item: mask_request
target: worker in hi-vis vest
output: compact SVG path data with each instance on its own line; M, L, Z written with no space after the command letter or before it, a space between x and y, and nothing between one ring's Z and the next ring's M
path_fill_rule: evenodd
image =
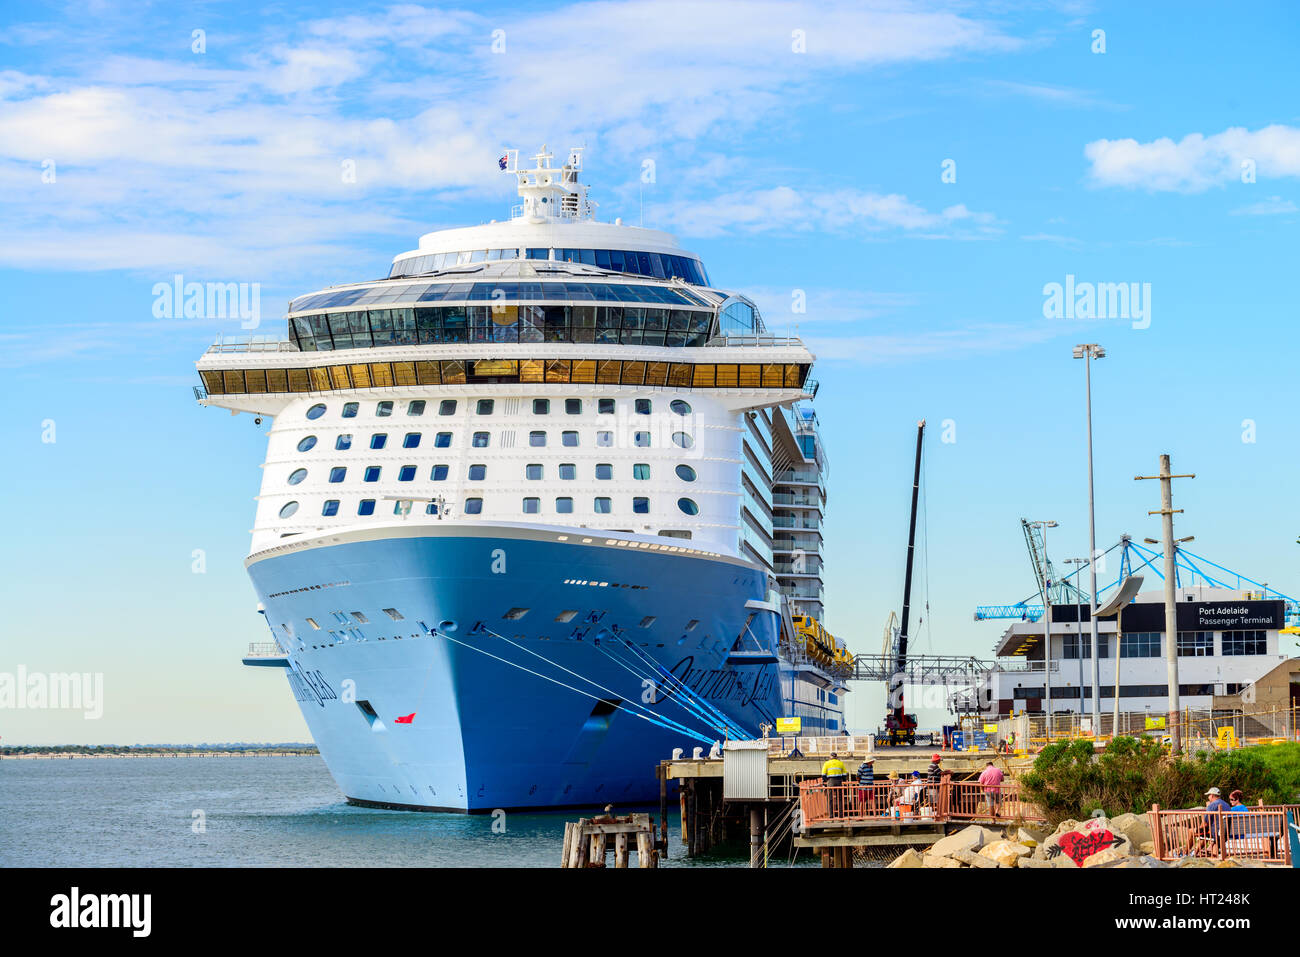
M847 769L836 753L832 752L829 759L822 765L822 775L827 785L836 786L844 786L847 776ZM832 816L839 816L844 805L844 795L842 789L838 787L830 792L830 808Z

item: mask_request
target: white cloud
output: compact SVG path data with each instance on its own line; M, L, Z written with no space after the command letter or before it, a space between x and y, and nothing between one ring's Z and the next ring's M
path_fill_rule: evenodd
M1296 203L1290 200L1284 200L1279 196L1271 196L1262 201L1232 210L1233 215L1267 216L1294 213L1300 210Z
M1155 191L1201 192L1213 186L1242 181L1243 166L1253 163L1258 179L1300 176L1300 128L1274 124L1254 132L1236 126L1209 136L1198 133L1189 134L1176 143L1172 139L1162 138L1146 143L1131 139L1114 140L1102 139L1087 143L1084 152L1090 164L1089 177L1097 185L1147 189Z

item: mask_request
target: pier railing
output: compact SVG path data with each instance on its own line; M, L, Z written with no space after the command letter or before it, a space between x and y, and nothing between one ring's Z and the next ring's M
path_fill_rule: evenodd
M1043 817L1036 807L1021 800L1018 782L1007 782L994 786L983 785L976 781L954 782L946 777L939 783L900 781L862 785L855 783L829 784L821 777L800 782L800 806L804 823L811 825L879 821L896 821L910 823L983 822L996 824L1041 821Z
M1288 833L1287 812L1291 812L1292 820L1300 820L1300 805L1257 805L1242 811L1208 811L1204 808L1184 810L1165 810L1154 804L1148 815L1154 846L1154 856L1162 860L1176 860L1183 857L1198 857L1221 860L1228 858L1257 860L1262 862L1293 864Z

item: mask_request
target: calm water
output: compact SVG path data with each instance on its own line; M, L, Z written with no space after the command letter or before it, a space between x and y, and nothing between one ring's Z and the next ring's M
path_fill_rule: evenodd
M558 867L565 822L591 812L509 813L504 817L505 833L494 834L492 816L387 811L347 806L319 756L279 757L0 760L0 866L307 866ZM720 855L687 865L675 814L670 812L670 858L660 866L746 866L744 856ZM205 831L194 833L194 811L203 811Z

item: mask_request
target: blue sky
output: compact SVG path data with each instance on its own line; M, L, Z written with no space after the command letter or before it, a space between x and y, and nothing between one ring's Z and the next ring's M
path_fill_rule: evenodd
M887 614L901 605L911 445L918 417L932 423L926 466L927 567L918 579L920 649L986 656L1001 626L971 621L975 604L1017 601L1033 589L1017 519L1056 519L1049 546L1054 559L1087 554L1083 373L1071 345L1097 340L1110 354L1094 366L1098 544L1157 534L1158 488L1132 477L1153 472L1160 452L1197 477L1177 486L1178 534L1195 534L1197 551L1292 594L1300 593L1294 477L1299 461L1292 404L1300 129L1294 60L1300 14L1292 5L1068 3L627 3L314 6L310 17L282 5L87 4L5 7L0 20L0 365L3 369L6 529L0 670L103 672L105 715L95 722L66 711L0 711L4 743L306 739L306 730L281 679L239 665L246 643L266 637L242 568L267 427L193 404L194 361L218 333L239 334L238 322L154 319L152 287L180 272L187 280L261 283L264 333L281 332L285 300L328 284L378 276L426 230L506 217L514 196L494 164L503 148L583 145L599 215L671 230L704 259L715 284L753 294L772 328L796 328L818 354L819 411L831 460L827 625L857 649L876 651ZM1081 282L1150 284L1149 321L1045 317L1045 285ZM882 696L868 687L854 694L853 724L875 726ZM807 295L807 312L791 312L796 289Z

